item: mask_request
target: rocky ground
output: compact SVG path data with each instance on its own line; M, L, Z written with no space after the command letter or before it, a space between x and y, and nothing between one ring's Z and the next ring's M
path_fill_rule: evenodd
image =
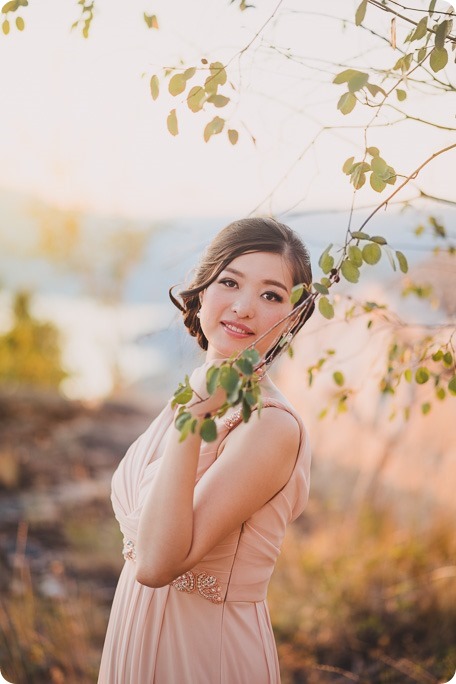
M120 531L113 516L109 494L112 473L129 446L151 421L157 412L138 409L133 404L120 401L109 401L95 408L66 400L54 393L21 390L0 392L0 591L3 611L0 615L0 666L6 673L12 650L23 651L20 641L27 638L25 626L12 623L17 602L29 595L34 597L35 602L68 603L79 597L89 602L94 633L94 669L114 589L122 563ZM13 672L18 681L49 681L49 668L45 665L42 679L39 666L33 674L28 674L28 662L22 673L17 667ZM74 681L91 681L89 675L81 673ZM56 683L60 672L66 670L57 668ZM28 661L29 655L22 653L22 658Z

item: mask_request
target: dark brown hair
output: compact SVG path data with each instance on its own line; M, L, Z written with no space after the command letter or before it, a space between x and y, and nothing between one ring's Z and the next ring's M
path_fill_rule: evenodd
M206 351L208 342L201 328L197 314L200 307L200 293L205 290L232 261L243 254L250 252L267 252L282 255L287 261L292 275L293 285L301 284L310 285L312 281L312 274L309 253L299 236L287 226L271 218L247 218L232 222L217 234L204 253L188 288L180 292L181 303L169 290L169 295L174 305L180 309L183 315L184 323L191 335L196 337L201 348ZM304 307L291 330L293 335L298 331L313 312L314 304L311 300L308 307ZM309 292L305 290L295 307L309 297ZM266 356L268 361L272 361L271 350Z

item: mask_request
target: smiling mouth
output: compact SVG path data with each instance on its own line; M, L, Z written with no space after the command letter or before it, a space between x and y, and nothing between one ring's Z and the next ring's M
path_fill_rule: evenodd
M254 334L251 330L243 326L242 327L234 324L223 321L222 325L226 332L237 337L247 337Z

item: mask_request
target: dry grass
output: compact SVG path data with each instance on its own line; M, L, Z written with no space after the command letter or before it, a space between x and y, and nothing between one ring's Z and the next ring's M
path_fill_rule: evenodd
M303 535L297 528L291 530L270 588L269 601L282 664L284 684L303 682L307 684L356 681L367 684L419 682L429 684L449 681L456 670L456 541L453 524L443 519L435 521L426 529L400 528L388 513L365 509L358 519L346 519L338 513L309 511L315 529Z
M346 518L313 500L305 516L290 530L270 588L269 600L282 668L283 684L317 684L358 682L362 684L405 684L412 682L435 684L448 681L456 670L456 542L453 525L442 519L436 520L425 529L399 527L388 513L365 509L357 519ZM118 531L110 513L100 511L95 507L76 517L74 513L62 523L69 546L65 552L65 565L57 559L51 567L51 576L63 590L53 598L44 596L24 557L17 562L6 591L0 600L0 663L4 676L15 684L91 684L95 682L113 587L110 583L120 564Z

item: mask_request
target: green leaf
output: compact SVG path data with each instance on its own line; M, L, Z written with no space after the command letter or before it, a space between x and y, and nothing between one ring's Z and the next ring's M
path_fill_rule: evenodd
M223 388L227 395L231 395L238 391L241 386L242 382L240 377L237 371L231 366L227 364L223 364L220 369L220 384Z
M407 273L408 271L408 263L406 258L404 254L400 251L396 251L395 253L399 264L400 269L403 273Z
M159 94L159 80L157 76L153 75L150 80L150 88L152 99L155 100L158 98Z
M239 358L236 362L236 366L240 369L243 374L243 375L250 376L253 374L253 366L251 362L247 359L243 358Z
M367 8L368 0L362 0L362 1L357 8L355 15L355 22L356 26L359 26L363 21L364 20Z
M428 19L425 15L418 23L410 38L410 41L419 40L425 36L427 31L427 23Z
M379 156L374 156L371 162L371 167L373 172L375 172L378 176L382 176L386 171L388 166L384 159Z
M197 424L197 420L196 418L194 419L185 421L180 429L180 435L179 442L183 442L190 433L190 432L194 433Z
M456 375L454 375L450 380L448 384L448 389L451 394L456 395Z
M190 110L195 113L201 110L205 101L206 97L206 93L204 89L200 86L193 86L190 90L187 96L187 104Z
M242 416L243 422L247 423L250 418L252 411L252 410L248 401L244 398L243 397L242 404Z
M378 157L380 153L379 149L378 148L374 146L371 146L366 149L367 153L371 155L373 157Z
M355 106L357 101L355 96L350 92L345 92L340 98L337 105L337 109L339 109L343 115L347 115L353 110Z
M363 73L358 70L352 69L346 69L335 76L333 80L333 84L340 84L347 83L353 78L358 75Z
M425 59L427 54L427 50L425 46L418 50L417 57L417 62L421 62Z
M208 370L206 374L206 388L209 395L213 395L218 387L218 383L220 372L220 368L216 366L211 366Z
M228 132L228 137L231 144L234 145L238 142L238 139L239 135L237 130L233 129L228 129L227 134Z
M204 130L204 138L205 142L208 142L212 135L220 134L222 131L226 120L220 117L216 116L206 126Z
M360 249L360 248L355 245L351 245L348 249L348 256L350 260L354 265L358 267L362 266L363 262L362 253Z
M23 18L19 16L17 16L15 21L17 29L20 31L23 31L25 27L25 23Z
M347 260L343 260L341 267L341 272L345 279L353 283L358 283L360 274L358 267L354 265L351 261Z
M380 245L386 245L387 243L386 239L382 236L373 236L368 239L372 242L374 242Z
M389 166L388 165L387 170L383 176L383 180L387 183L393 185L394 185L397 179L396 173L393 167Z
M434 48L430 55L430 63L431 69L435 72L439 71L445 67L448 61L448 54L446 48L437 49L439 48Z
M436 3L437 0L431 0L431 1L429 5L429 16L432 17Z
M443 362L445 366L450 367L453 365L453 355L448 350L443 356Z
M351 93L357 92L357 91L362 89L367 83L369 77L367 73L359 72L351 78L348 82L348 88Z
M432 355L432 360L436 361L437 362L443 359L443 353L442 349L440 349Z
M210 64L210 76L208 76L205 82L205 89L207 93L214 94L216 93L219 85L224 85L227 80L227 76L225 68L221 62L215 62Z
M362 252L363 259L367 264L372 265L376 264L381 258L381 248L377 243L373 242L364 246Z
M329 291L327 287L321 283L317 282L316 281L313 285L314 289L319 293L323 295L325 295L329 294Z
M187 375L185 379L185 384L180 383L177 389L174 393L173 398L173 405L178 404L184 404L188 403L191 399L193 395L193 391L189 383L189 378Z
M436 30L435 37L435 47L438 49L443 49L445 44L445 40L450 30L450 24L449 20L443 20L438 26Z
M396 89L396 94L398 101L403 101L406 99L407 95L406 91L405 91L401 89Z
M255 366L259 363L260 359L260 355L259 352L255 349L248 349L242 352L241 357L246 359L250 361L254 367Z
M369 83L366 83L366 87L370 93L373 97L376 97L376 95L381 94L386 97L386 93L384 89L377 85Z
M184 425L187 421L192 419L192 414L184 411L184 412L178 414L175 420L175 427L180 431L183 429Z
M187 68L182 74L184 79L188 81L190 79L194 76L196 72L196 68L194 67L189 67L191 68Z
M302 284L298 284L293 287L291 291L290 302L290 303L295 304L299 301L304 291L304 288Z
M412 380L412 372L410 368L407 368L404 372L404 377L405 379L409 384Z
M339 386L341 386L343 385L345 381L343 373L339 371L337 371L333 373L333 379L335 383Z
M365 172L370 170L370 165L365 162L355 165L351 175L350 181L356 189L360 189L364 185L366 178Z
M176 113L176 109L172 109L169 114L167 118L167 127L170 134L174 136L178 135L178 125Z
M342 168L343 173L349 175L351 172L354 160L354 156L352 156L345 161Z
M5 19L2 24L2 30L5 35L8 35L10 30L10 25L9 21Z
M180 94L185 91L186 85L186 80L183 73L173 75L169 82L168 89L172 96L176 96Z
M10 0L12 1L8 2L2 6L1 13L5 14L12 11L16 11L18 8L18 3L14 0Z
M377 174L373 172L370 177L370 184L373 190L377 192L381 192L384 190L386 186L386 182L380 177Z
M370 239L370 237L367 233L360 231L355 231L351 233L351 234L353 238L362 240L366 240Z
M330 244L321 255L318 262L319 266L325 274L330 272L334 265L334 257L328 253L333 246L334 245Z
M425 367L420 367L416 370L415 375L415 381L419 384L425 384L429 379L430 378L430 374L429 370Z
M437 387L435 393L436 391L436 397L440 400L444 400L446 396L446 393L444 388L442 387Z
M214 94L209 97L207 101L212 104L217 108L221 108L225 106L230 102L230 98L227 97L220 94Z
M334 309L332 305L327 298L324 296L319 299L318 306L320 313L327 319L332 319L334 316Z
M428 402L426 402L421 405L421 410L424 416L425 415L429 413L431 409L431 404Z
M200 429L200 434L203 440L209 443L215 441L217 437L217 428L215 422L212 418L205 418L201 424Z

